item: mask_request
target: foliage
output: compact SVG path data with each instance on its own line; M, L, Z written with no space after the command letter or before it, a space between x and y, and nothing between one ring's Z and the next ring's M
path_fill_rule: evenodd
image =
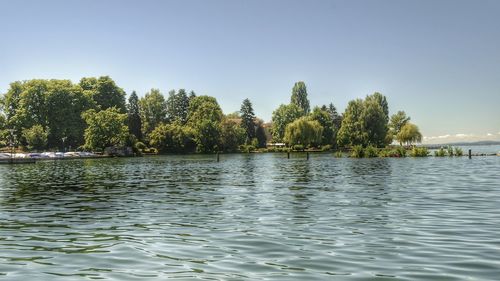
M353 158L363 158L364 156L364 150L362 145L355 145L351 148L351 152L350 157Z
M454 156L454 151L452 146L447 146L447 152L448 156Z
M166 102L167 108L166 106L166 111L167 119L171 122L179 122L183 125L186 124L188 115L189 104L190 100L185 90L180 88L177 93L173 90L169 92L169 96Z
M228 151L233 152L237 150L241 144L245 143L246 133L244 129L236 122L234 120L225 118L221 124L220 145L220 149L224 151Z
M363 100L357 99L349 102L344 114L341 126L337 136L337 142L340 147L347 146L362 146L367 144L368 136L364 128L364 123L362 119L363 109Z
M403 126L407 124L410 120L410 117L406 115L407 114L403 111L398 111L397 113L392 115L390 119L389 126L391 135L393 137L397 136L400 132ZM402 145L401 141L399 145Z
M364 123L364 129L367 135L367 144L372 145L379 147L384 147L386 144L386 138L388 130L387 124L388 120L384 107L380 103L380 99L382 99L382 104L387 106L384 96L383 98L377 98L381 96L378 92L373 95L369 96L365 99L362 112L361 117Z
M105 110L114 107L118 109L121 114L126 112L125 96L125 92L122 88L118 87L112 79L108 76L102 76L98 78L90 77L92 78L82 78L80 81L80 85L83 90L93 99L97 106L101 110Z
M426 147L418 147L414 146L410 152L410 156L415 157L427 157L429 154L428 148Z
M339 150L340 151L337 151L334 153L334 157L337 158L342 158L343 156L343 152Z
M147 148L147 146L142 142L137 142L135 145L136 149L140 150L141 151Z
M443 157L447 155L447 150L446 150L442 147L438 150L434 151L434 156L439 157Z
M127 109L128 117L127 121L128 121L129 132L134 135L135 135L137 139L142 139L142 132L141 130L142 126L142 122L140 114L139 100L137 95L135 91L133 91L130 96L128 100Z
M400 132L396 135L396 139L401 143L405 143L408 145L410 145L414 143L420 143L422 140L422 135L419 130L417 126L413 124L408 122L401 128Z
M323 131L321 140L321 144L324 145L328 145L333 143L334 137L336 133L336 128L335 128L331 114L328 111L318 107L315 107L309 116L310 121L311 120L318 121L321 126L323 127Z
M161 123L166 123L167 119L167 110L166 112L167 105L165 100L161 92L157 89L151 89L144 97L139 100L140 114L142 125L142 132L143 136L149 136L152 131Z
M457 156L463 156L463 150L461 148L457 147L455 147L454 155Z
M376 157L378 156L378 152L376 147L370 145L366 147L364 151L364 157L371 158Z
M245 99L242 104L241 107L240 111L241 117L241 127L245 130L246 136L246 142L249 143L256 135L255 116L252 104L249 99Z
M87 124L84 135L85 141L85 147L90 150L97 150L101 151L110 146L119 146L124 144L128 136L128 129L125 123L127 116L126 114L122 114L119 109L113 107L105 110L97 111L93 109L84 112L82 116Z
M294 83L294 85L292 91L291 100L291 104L295 104L297 106L307 115L310 111L310 106L308 98L307 89L305 83L301 81Z
M292 123L292 122L301 117L304 116L303 110L294 104L284 105L282 104L273 112L272 117L272 135L275 142L282 142L285 135L285 130L288 124Z
M24 129L22 134L26 141L28 145L28 148L31 149L40 150L45 148L47 144L48 134L46 130L40 125L34 125L34 126L28 129Z
M207 96L197 96L190 101L188 119L188 126L194 129L195 142L197 146L197 151L203 153L214 152L218 150L219 146L221 131L221 124L223 115L219 105L215 98Z
M330 151L332 148L332 146L328 144L329 145L324 145L321 147L321 151Z
M157 149L160 153L171 152L190 152L194 150L194 131L190 128L182 125L180 121L169 124L162 123L159 125L151 132L149 137L150 141L150 145Z
M295 151L304 151L305 148L304 145L300 144L296 144L292 146L292 150Z
M320 145L323 131L323 128L317 120L310 121L308 117L302 117L298 119L287 125L285 132L284 140L287 144L292 145L299 144L305 146L315 146Z
M257 146L255 147L261 148L265 148L267 143L267 138L263 120L257 118L255 123L256 123L256 132Z

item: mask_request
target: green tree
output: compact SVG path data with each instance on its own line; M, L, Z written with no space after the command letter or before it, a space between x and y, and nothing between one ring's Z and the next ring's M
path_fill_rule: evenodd
M273 141L278 142L283 141L283 136L284 138L286 126L290 123L303 116L304 116L304 111L297 105L292 103L288 105L281 105L273 112L272 117L272 131Z
M256 129L255 124L255 116L252 104L248 98L243 101L240 111L241 117L241 127L245 130L246 136L246 143L248 143L254 138L255 138Z
M97 111L93 109L84 112L82 116L87 124L84 135L85 141L85 147L88 149L102 151L107 147L123 145L126 141L128 136L128 128L125 124L128 115L122 113L119 109L113 107L105 110Z
M336 133L331 114L328 111L318 107L314 107L313 110L309 116L309 119L312 120L318 121L319 123L323 128L321 143L322 145L333 144L334 138Z
M364 123L362 116L364 108L364 103L362 99L357 99L349 102L344 114L342 122L341 127L337 135L337 142L340 147L360 145L365 146L367 145L368 136L365 130Z
M122 88L118 87L114 81L108 76L102 76L98 78L91 77L89 78L82 78L80 81L80 85L84 91L86 91L88 95L90 95L95 102L99 109L104 110L113 107L117 108L122 113L126 112L125 92Z
M386 144L386 139L388 131L388 118L383 107L380 102L378 98L372 98L375 96L368 96L365 100L363 106L362 117L364 124L364 129L367 135L367 141L366 145L371 145L379 147L384 147Z
M128 120L127 118L130 135L131 134L133 134L138 140L142 140L142 130L141 132L142 125L141 116L140 112L139 99L135 91L133 91L130 96L128 100L127 110L128 114Z
M307 114L310 112L310 106L308 98L307 89L305 83L301 81L295 83L293 88L292 91L291 99L291 103L296 105L300 108L301 108L304 113Z
M396 136L396 138L400 143L401 146L404 143L408 145L410 145L414 143L420 143L422 140L422 135L419 130L418 126L409 122L408 122L404 125L403 125L400 131Z
M143 136L147 136L161 123L166 123L167 119L167 106L164 97L158 89L151 89L144 97L139 100L140 114L141 119L142 123L142 132Z
M299 144L305 147L313 145L316 146L320 144L322 140L323 128L319 122L315 120L311 120L307 117L301 117L286 126L285 134L284 138L285 142L289 145L295 145Z
M221 123L223 114L217 101L214 97L204 96L197 96L190 101L187 125L194 129L195 135L195 142L197 146L197 151L205 153L217 151L221 132Z
M41 150L45 148L47 144L48 133L46 131L41 125L35 125L28 129L24 129L22 134L28 145L29 150L30 149Z
M48 83L48 89L45 98L46 102L45 104L47 113L46 122L49 134L48 137L48 147L62 147L63 143L62 139L65 138L64 145L76 147L80 146L84 141L83 137L86 124L82 117L82 113L90 109L95 108L95 104L89 96L85 95L81 87L72 83L70 80L50 80Z
M181 124L186 124L189 106L189 98L184 89L180 89L177 93L173 90L169 92L169 96L167 100L167 116L168 120L172 122L177 121L181 122Z
M397 113L393 114L390 118L389 128L393 136L397 136L401 130L401 128L411 120L409 116L408 117L404 111L398 111Z
M169 153L180 153L191 152L195 149L194 136L194 130L189 127L183 125L179 122L175 122L170 124L159 124L151 133L149 137L151 146L155 147L162 153L168 152Z
M227 151L232 152L236 151L241 144L245 143L246 133L244 129L235 121L231 119L224 118L221 124L220 143L220 147L223 151Z
M257 118L256 121L256 127L257 127L256 131L257 147L261 148L265 148L267 144L267 140L266 131L264 127L264 121L260 119Z

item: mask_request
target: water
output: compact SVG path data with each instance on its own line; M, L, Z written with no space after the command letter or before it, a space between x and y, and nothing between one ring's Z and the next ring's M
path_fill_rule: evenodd
M118 280L245 280L498 280L500 273L500 157L400 159L335 159L329 154L313 154L308 162L303 155L293 154L289 161L284 154L222 155L218 164L213 156L176 156L117 159L96 159L40 162L26 165L0 166L0 280L88 280L95 279Z

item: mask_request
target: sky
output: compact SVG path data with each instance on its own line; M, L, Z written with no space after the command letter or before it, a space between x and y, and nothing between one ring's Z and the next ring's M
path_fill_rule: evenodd
M305 81L311 105L335 104L342 113L350 99L361 98L378 90L387 97L391 113L403 109L419 127L426 143L480 140L500 140L500 15L500 1L492 0L367 0L363 1L279 0L188 0L168 1L139 0L133 1L119 0L0 0L0 93L5 93L12 81L40 78L69 79L77 83L82 77L109 75L128 93L135 90L141 97L152 88L159 88L165 95L169 90L181 88L216 97L225 113L239 110L242 100L248 98L252 101L256 115L269 122L273 112L280 104L289 102L292 86L297 81Z

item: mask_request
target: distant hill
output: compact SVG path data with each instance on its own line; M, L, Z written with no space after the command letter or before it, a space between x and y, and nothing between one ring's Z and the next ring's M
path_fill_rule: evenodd
M500 145L500 141L478 141L474 142L455 142L451 143L435 144L429 144L423 145L426 147L434 147L449 146L447 145L454 146L473 146Z

